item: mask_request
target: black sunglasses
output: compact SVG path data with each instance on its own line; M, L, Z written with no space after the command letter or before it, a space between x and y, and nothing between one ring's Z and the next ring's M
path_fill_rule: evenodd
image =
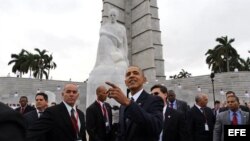
M155 92L150 94L154 95L159 95L159 93L157 92Z

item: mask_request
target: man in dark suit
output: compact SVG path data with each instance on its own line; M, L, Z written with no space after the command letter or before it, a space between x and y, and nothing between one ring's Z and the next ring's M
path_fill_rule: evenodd
M128 98L126 96L119 87L112 83L108 82L105 83L112 87L108 89L108 93L110 98L114 98L117 102L121 104L120 111L119 121L120 129L118 137L118 141L158 141L159 136L162 129L163 119L162 111L163 109L163 101L160 97L156 97L149 94L143 90L143 85L146 81L145 77L142 70L136 66L130 66L127 70L125 76L125 83L129 90L130 90L131 100Z
M168 101L167 104L169 105L167 106L177 110L178 111L184 114L185 118L186 118L187 111L189 110L189 105L188 107L187 102L177 99L176 100L176 95L174 91L173 90L169 90L168 93L168 98L167 96Z
M31 127L31 125L33 125L35 121L37 121L43 113L48 106L48 98L47 94L46 94L42 92L38 93L37 93L35 97L36 105L36 110L33 110L25 114L24 115L25 121L26 119L27 128Z
M6 105L0 102L0 141L24 141L25 139L25 123L23 118L21 114L16 112L12 109Z
M163 129L160 135L159 141L186 141L187 137L186 125L184 115L183 113L179 112L176 110L167 106L167 102L168 92L166 87L162 85L158 84L157 84L151 87L151 94L162 98L164 102L163 115L164 122L163 127Z
M195 102L196 102L192 108L188 111L187 118L187 123L188 131L190 139L189 141L212 141L213 139L213 132L215 121L215 117L211 108L207 107L208 99L208 98L207 94L202 93L195 95Z
M35 108L29 105L28 104L28 98L25 96L21 96L19 100L20 106L21 107L16 108L15 111L20 112L22 114L28 113L29 112L33 110L35 110Z
M62 93L63 101L59 104L55 106L50 107L45 110L43 114L38 120L37 122L36 122L28 129L27 138L28 141L34 141L38 140L41 136L46 136L47 139L51 141L74 141L79 140L86 141L85 124L84 113L78 109L77 110L76 103L76 102L79 96L78 87L76 84L67 84L65 85Z
M215 116L216 117L220 110L221 106L221 105L220 101L216 100L214 103L214 108L212 108L212 110Z
M111 132L112 128L112 112L110 104L109 104L105 102L107 97L107 88L106 90L105 86L99 86L96 90L97 100L95 101L87 108L86 113L86 128L89 135L89 141L110 141L112 140L112 136Z

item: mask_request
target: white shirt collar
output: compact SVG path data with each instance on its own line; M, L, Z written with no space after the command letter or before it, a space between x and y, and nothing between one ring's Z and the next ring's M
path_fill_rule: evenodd
M195 103L195 106L202 112L203 112L201 108L203 107L201 107Z
M136 93L132 96L130 97L133 97L134 101L138 101L137 100L142 92L144 90L142 89ZM131 96L131 93L130 94Z
M97 100L96 101L100 104L101 104L102 107L104 103L104 102Z
M71 111L72 107L76 112L76 105L73 106L73 107L69 105L64 101L63 102L66 107L69 114L70 115L71 115Z
M201 107L195 103L195 106L199 109L201 109Z

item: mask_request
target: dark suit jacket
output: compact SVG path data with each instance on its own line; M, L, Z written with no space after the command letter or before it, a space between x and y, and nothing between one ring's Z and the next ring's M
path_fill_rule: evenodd
M35 110L35 108L29 105L27 105L23 113L24 114L29 112L33 110ZM19 107L14 110L20 113L21 107Z
M112 121L112 112L110 104L106 103L104 103L106 107L108 113L109 119L110 130L109 133L106 134L105 121L101 108L98 102L96 101L93 103L87 108L86 113L86 128L89 135L89 141L111 141L111 137L112 137L111 133Z
M24 141L25 139L25 124L24 119L21 114L16 112L12 109L4 104L0 102L0 141Z
M74 141L76 140L76 136L74 132L74 128L69 114L65 105L62 101L61 103L55 106L47 108L44 112L42 116L38 119L38 121L33 124L28 130L27 135L27 140L30 141L37 141L40 137L45 136L51 141ZM78 113L81 125L80 132L80 134L79 134L83 141L86 141L85 126L85 121L83 112L82 112L78 109L77 108L77 113Z
M176 110L171 108L167 108L165 114L165 118L163 126L163 130L162 141L186 141L187 139L187 132L186 123L185 121L184 114Z
M31 111L23 115L25 119L27 130L30 126L31 128L31 125L33 125L35 121L39 120L38 119L38 115L36 110L32 110L34 111Z
M118 136L118 140L121 141L157 141L159 137L160 131L161 133L163 122L163 117L162 113L163 107L163 101L160 97L156 96L153 96L144 91L143 91L135 103L132 101L130 105L126 107L125 106L121 106L119 119L120 129Z
M180 100L176 99L176 103L177 109L176 110L184 114L184 118L186 119L187 113L190 108L189 107L187 104L187 102ZM169 106L169 101L168 103L168 108Z
M190 141L212 141L213 139L213 132L215 121L215 117L212 110L208 107L205 107L206 118L203 114L196 106L194 106L188 111L187 118L187 123L188 131L190 139ZM205 123L207 119L208 128L209 126L209 131L205 131Z

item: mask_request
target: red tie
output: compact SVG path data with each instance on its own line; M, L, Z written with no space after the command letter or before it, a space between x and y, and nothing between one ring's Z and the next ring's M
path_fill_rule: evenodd
M21 107L21 114L23 114L25 109L24 107Z
M106 133L109 133L110 132L110 128L108 116L107 110L104 103L103 104L102 106L103 114L105 122Z
M107 112L104 104L102 105L103 115L105 119L106 122L107 118Z
M173 103L170 103L170 108L173 108Z
M71 120L75 130L76 136L78 137L79 130L77 120L74 114L75 111L72 107L71 112Z
M238 125L237 115L234 111L232 121L232 125Z

